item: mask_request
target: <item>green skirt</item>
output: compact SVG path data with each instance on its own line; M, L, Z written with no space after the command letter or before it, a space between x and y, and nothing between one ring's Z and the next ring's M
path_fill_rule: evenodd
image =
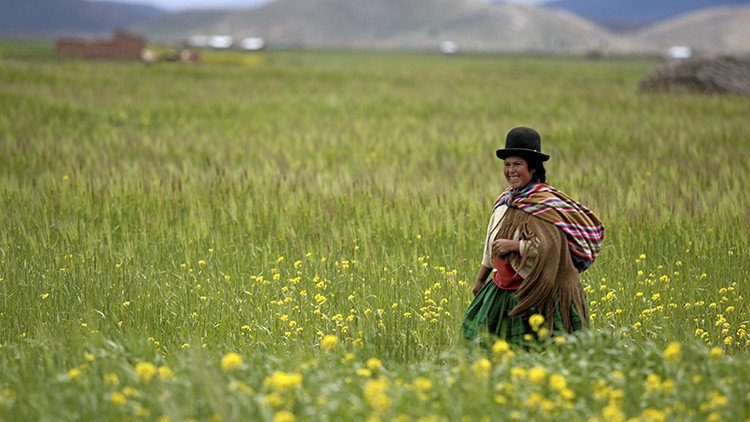
M471 340L480 340L485 336L503 339L508 342L521 345L528 344L528 338L535 340L537 337L528 320L533 312L522 316L512 317L508 314L518 303L514 291L500 289L490 278L485 284L464 313L462 324L464 338ZM555 306L553 314L554 319L552 331L549 336L560 335L566 333L563 323L562 315L559 307ZM572 303L569 309L573 332L579 330L583 327L582 320ZM525 338L528 333L531 337ZM546 322L543 326L547 326Z

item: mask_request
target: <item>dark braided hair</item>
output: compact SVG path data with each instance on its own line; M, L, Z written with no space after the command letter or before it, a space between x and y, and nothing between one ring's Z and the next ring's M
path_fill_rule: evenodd
M544 167L543 162L537 159L534 159L530 157L522 157L526 160L529 171L533 171L531 182L538 183L546 183L546 171Z

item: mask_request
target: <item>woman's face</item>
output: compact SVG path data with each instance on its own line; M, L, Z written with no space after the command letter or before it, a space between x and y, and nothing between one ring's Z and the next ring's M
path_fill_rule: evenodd
M534 170L529 171L527 162L523 158L516 156L509 156L504 161L504 175L512 189L518 189L523 187L530 183Z

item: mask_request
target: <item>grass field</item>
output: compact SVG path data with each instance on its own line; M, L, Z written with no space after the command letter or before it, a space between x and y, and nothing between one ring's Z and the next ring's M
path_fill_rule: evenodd
M45 56L44 47L2 44L0 54L0 420L482 420L589 420L593 421L750 420L750 280L750 98L730 97L637 95L637 84L657 62L648 60L300 52L269 52L254 56L210 55L199 65L64 61ZM494 200L505 186L494 151L503 144L506 131L520 124L537 128L551 157L547 181L593 208L607 226L601 257L583 276L592 314L591 331L525 351L496 345L490 350L464 344L459 326L481 258L483 237Z

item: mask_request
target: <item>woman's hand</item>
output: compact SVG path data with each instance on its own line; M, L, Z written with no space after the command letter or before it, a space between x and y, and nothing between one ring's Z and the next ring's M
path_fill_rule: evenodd
M520 240L502 239L498 239L492 242L492 251L494 256L502 256L511 253L516 253L520 252Z
M477 274L476 280L472 290L473 295L476 296L482 288L489 275L492 273L492 268L486 267L482 265L479 270Z
M478 280L479 281L476 281L472 289L472 292L475 297L479 292L483 286L484 284L483 282Z

